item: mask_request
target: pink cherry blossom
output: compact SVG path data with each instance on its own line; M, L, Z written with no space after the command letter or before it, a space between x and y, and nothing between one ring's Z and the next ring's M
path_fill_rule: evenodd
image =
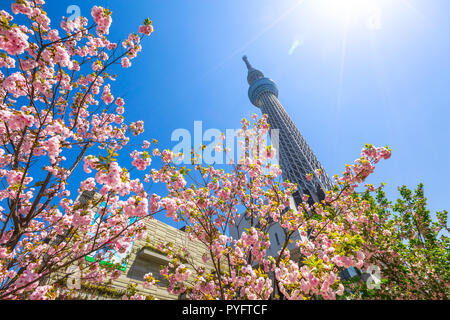
M123 57L121 60L121 63L122 67L127 68L131 66L131 62L130 61L127 57Z
M144 34L146 35L150 35L153 31L153 26L151 25L141 25L139 28L139 32Z

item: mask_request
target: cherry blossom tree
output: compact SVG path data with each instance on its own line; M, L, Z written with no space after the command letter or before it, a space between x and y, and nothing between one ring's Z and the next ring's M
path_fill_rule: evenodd
M191 238L201 241L209 250L203 257L213 268L196 265L188 250L168 244L160 247L172 260L161 272L169 282L169 293L182 294L191 299L373 299L413 299L448 298L448 238L436 239L441 228L446 228L446 212L439 213L439 222L432 223L419 188L415 197L405 188L401 189L404 200L400 200L392 210L402 213L399 217L391 218L388 202L382 196L382 186L377 188L364 182L381 159L388 159L392 153L389 148L366 145L353 165L346 165L342 176L334 175L335 187L326 192L325 199L319 203L310 202L307 195L303 195L303 201L296 209L289 200L297 187L287 181L280 181L281 170L273 161L274 147L265 147L264 137L269 129L265 116L252 124L243 118L240 132L242 156L230 172L211 166L194 165L192 169L175 165L173 161L176 156L167 150L160 154L165 165L159 170L152 169L152 181L165 183L170 194L150 206L157 211L163 205L168 216L187 225L186 230ZM278 222L284 233L284 240L275 256L267 254L270 244L269 227ZM230 236L230 230L237 227L243 214L251 225L235 239ZM360 275L350 280L344 273L353 268ZM318 171L308 174L306 179L323 173ZM367 274L375 268L379 275ZM371 194L377 192L378 203ZM295 242L295 249L288 247Z
M123 117L125 100L121 97L114 98L110 83L117 79L109 70L116 65L127 68L142 49L141 40L153 32L151 21L147 18L139 28L139 33L132 33L121 43L112 42L107 38L112 21L111 11L95 5L90 12L93 20L89 25L87 17L63 18L58 27L53 28L43 7L44 0L21 0L11 4L11 11L0 10L0 201L0 299L50 299L60 295L54 284L56 275L74 264L80 264L84 257L106 247L113 247L120 251L126 250L134 239L142 237L145 233L143 218L149 215L147 195L140 180L131 178L130 169L143 170L152 163L146 152L132 151L133 164L129 168L119 165L117 160L118 152L126 146L131 136L137 136L144 131L142 121L126 124ZM118 270L101 267L99 261L83 266L83 281L101 282L118 276ZM86 204L74 200L78 195L71 195L67 187L75 172L82 173L82 166L87 177L79 185L78 192L98 191L101 197ZM20 15L25 24L15 24L15 17ZM98 212L99 219L95 219L99 205L103 205Z
M362 249L361 226L371 229L371 220L367 218L368 203L361 201L353 201L352 195L359 184L374 170L374 166L379 160L391 156L388 148L376 148L369 145L363 150L361 159L353 166L348 166L342 178L336 178L336 188L327 192L325 201L311 205L306 194L299 208L289 208L289 197L297 190L293 183L277 181L282 172L277 164L270 163L274 154L272 146L261 148L264 144L263 138L269 129L265 116L252 125L246 120L242 119L242 129L238 134L242 139L242 157L230 172L215 168L196 165L193 173L186 167L178 168L172 162L174 155L166 150L161 156L165 165L159 170L152 169L151 176L154 182L164 182L170 194L159 202L152 210L159 209L159 204L165 208L168 216L187 224L187 231L191 238L199 240L208 248L209 254L204 256L204 261L212 264L214 268L210 270L194 265L188 251L167 246L163 248L174 261L161 271L169 281L169 292L176 294L186 293L192 299L265 299L274 298L307 299L313 296L333 299L344 294L344 288L338 277L341 268L355 266L361 268L368 262ZM266 252L270 245L268 229L272 223L279 223L285 233L284 242L277 256L268 256ZM250 222L250 227L240 235L239 239L233 239L228 231L237 225L240 215L246 215ZM288 247L295 233L299 233L301 240L297 241L300 258L291 259ZM187 186L186 178L193 183Z

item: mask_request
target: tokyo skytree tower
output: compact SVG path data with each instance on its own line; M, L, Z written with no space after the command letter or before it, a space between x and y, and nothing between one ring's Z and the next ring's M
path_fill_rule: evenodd
M252 67L245 55L243 59L246 64L248 71L247 80L250 86L248 92L249 100L256 106L261 109L261 112L268 115L268 122L272 129L278 129L278 151L279 163L283 173L283 179L297 184L298 190L294 196L295 202L297 206L301 201L301 197L304 193L310 195L310 200L315 202L323 200L325 195L324 191L330 190L333 186L332 182L308 144L278 99L278 88L274 81L265 77L262 72ZM316 169L321 169L323 173L317 176L314 173ZM305 176L310 173L314 175L310 182ZM276 137L271 136L272 144L276 144Z

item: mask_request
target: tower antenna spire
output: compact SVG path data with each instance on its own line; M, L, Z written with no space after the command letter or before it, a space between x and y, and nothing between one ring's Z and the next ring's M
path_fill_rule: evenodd
M247 57L245 54L242 58L246 65L248 70L254 69L253 68L249 62Z

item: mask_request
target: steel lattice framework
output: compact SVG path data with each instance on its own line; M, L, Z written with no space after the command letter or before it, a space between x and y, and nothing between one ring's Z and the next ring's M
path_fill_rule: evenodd
M268 115L268 122L272 129L278 129L278 138L271 134L272 144L278 144L279 163L283 173L283 178L297 184L298 188L298 192L293 198L298 205L301 200L300 194L309 194L312 201L318 201L323 200L325 194L324 191L332 189L333 184L310 147L278 99L278 89L274 81L265 77L262 72L252 67L245 55L243 59L247 66L248 71L248 75L247 79L250 86L248 93L251 102L260 109L262 113ZM310 173L313 173L313 178L310 182L305 176ZM321 169L323 173L317 176L314 173L316 169Z

